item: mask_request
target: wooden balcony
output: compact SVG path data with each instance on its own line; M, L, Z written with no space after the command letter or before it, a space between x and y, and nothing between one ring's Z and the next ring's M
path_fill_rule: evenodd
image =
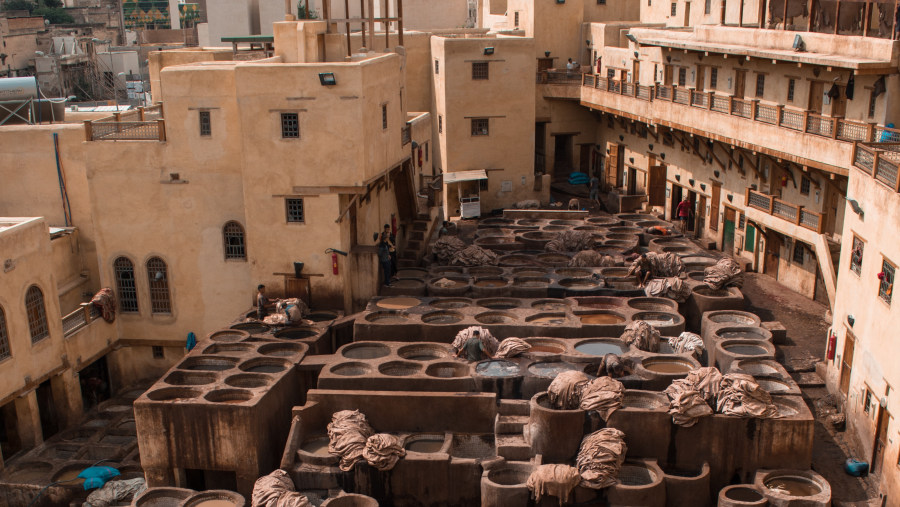
M583 73L574 71L569 72L565 71L545 70L536 73L536 84L543 97L550 98L573 100L580 100L581 96L580 87L583 81Z
M165 121L163 117L163 107L161 103L150 107L141 107L137 109L116 113L111 116L91 121L84 121L86 141L114 140L127 140L166 141Z
M747 188L746 193L746 202L748 206L793 224L810 230L818 234L823 234L825 221L821 213L808 210L801 206L779 199L774 196L766 194Z
M881 142L877 143L854 143L853 166L867 174L882 184L896 192L900 192L900 178L898 178L898 166L900 166L900 142Z

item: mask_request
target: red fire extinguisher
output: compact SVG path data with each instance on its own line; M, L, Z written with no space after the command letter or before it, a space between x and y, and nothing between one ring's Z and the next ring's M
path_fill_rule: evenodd
M397 220L396 216L393 212L391 215L391 231L392 235L396 236L397 232Z
M827 350L827 356L826 354L827 359L833 361L835 357L836 345L837 336L832 332L830 330L829 335Z
M331 256L333 273L334 275L338 275L339 273L338 262L338 258L337 253L332 252Z

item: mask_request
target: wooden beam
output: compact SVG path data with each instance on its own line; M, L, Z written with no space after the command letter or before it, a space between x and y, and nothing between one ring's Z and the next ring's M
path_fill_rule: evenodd
M730 162L739 172L744 173L744 172L737 159L734 157L731 149L719 142L714 142L714 149L716 145L717 146L721 147L726 156Z
M815 6L816 0L808 0L808 13L807 32L812 32L813 27L813 23L815 12Z
M750 155L752 155L748 150L740 148L736 148L736 151L739 151L742 158L747 165L750 165L751 168L756 175L761 181L765 181L766 179L759 169L758 164L753 162L753 160Z
M363 194L367 191L367 186L296 186L292 188L292 194L301 195L305 194L309 195L332 194Z
M352 207L359 201L361 195L355 195L350 201L346 207L341 211L338 217L335 221L335 223L340 223L345 215L349 212ZM367 192L366 196L369 194Z
M872 3L868 1L865 4L865 16L864 21L863 36L867 37L869 33L869 29Z
M841 4L841 0L836 0L835 15L834 20L835 18L834 30L833 34L837 35L839 30L839 17Z
M787 20L788 4L788 0L784 0L783 14L782 23L782 30L786 30Z

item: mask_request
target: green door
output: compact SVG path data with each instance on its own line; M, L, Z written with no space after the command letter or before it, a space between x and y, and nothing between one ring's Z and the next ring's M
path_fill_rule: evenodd
M748 223L746 227L744 250L751 253L755 252L755 227L754 227Z

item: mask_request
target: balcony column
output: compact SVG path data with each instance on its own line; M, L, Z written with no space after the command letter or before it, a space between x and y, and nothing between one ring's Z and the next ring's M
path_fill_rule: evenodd
M725 25L726 20L727 0L722 0L721 3L720 14L719 25Z
M41 425L39 408L35 388L19 396L14 400L17 419L16 426L23 449L31 449L43 443L43 438Z
M79 375L71 369L66 369L61 373L50 378L51 388L54 402L57 408L60 419L60 428L70 427L79 421L83 413L83 403Z

